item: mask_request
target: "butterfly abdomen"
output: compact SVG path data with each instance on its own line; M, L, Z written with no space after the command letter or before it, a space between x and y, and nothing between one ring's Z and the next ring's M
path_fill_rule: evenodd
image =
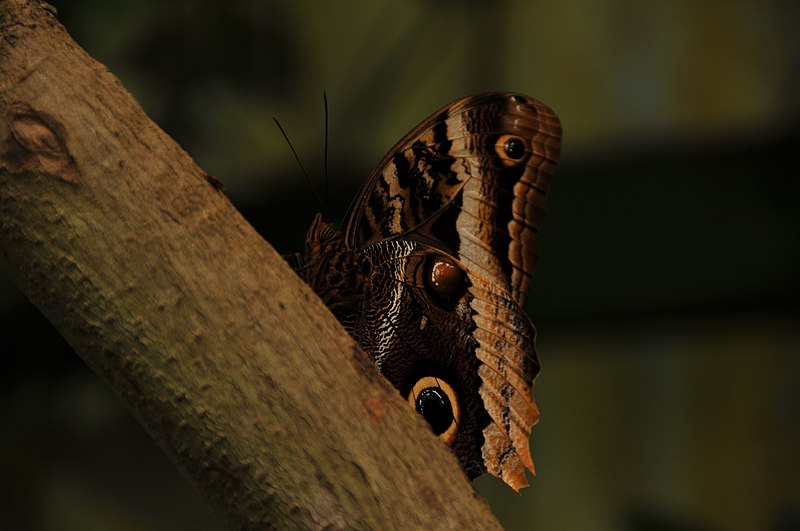
M341 230L337 227L324 221L319 213L314 219L308 231L302 275L304 279L323 301L352 336L356 320L363 297L365 282L365 275L358 256L345 246Z

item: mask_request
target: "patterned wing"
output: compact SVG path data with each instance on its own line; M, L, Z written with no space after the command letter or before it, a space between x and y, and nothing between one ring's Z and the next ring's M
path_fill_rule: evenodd
M561 130L559 119L546 105L522 95L509 93L489 93L461 99L431 115L397 144L376 168L347 214L344 227L347 247L358 250L381 240L400 238L412 239L447 250L488 280L509 290L517 303L524 306L537 256L537 239L544 212L544 202L559 154Z
M420 374L426 362L435 375L448 366L463 383L464 393L478 396L484 417L469 422L479 427L476 448L480 448L481 466L517 490L526 485L524 468L534 471L527 440L539 414L530 390L539 366L534 347L535 330L523 309L536 259L537 238L544 211L544 201L559 153L561 126L555 114L542 103L518 94L491 93L461 99L432 115L396 145L375 170L345 218L345 247L364 254L373 266L361 324L354 330L358 339L403 393ZM456 298L459 305L441 312L442 298L424 265L432 256L464 274L463 290L446 298ZM470 476L474 475L474 455L458 449L469 445L456 437L454 448ZM425 337L451 338L440 348L431 350ZM422 324L438 322L438 329Z
M362 304L362 324L356 326L355 335L364 349L370 352L383 373L407 399L419 382L434 379L438 388L446 389L453 415L451 421L441 423L431 419L418 407L440 437L452 448L468 475L472 478L487 470L516 490L527 485L523 469L534 470L529 450L529 432L540 416L531 393L531 383L539 368L534 349L535 330L527 316L506 291L497 289L480 276L470 275L468 268L446 253L428 245L402 240L375 243L363 252L371 267ZM450 267L450 277L458 280L436 284L437 267Z

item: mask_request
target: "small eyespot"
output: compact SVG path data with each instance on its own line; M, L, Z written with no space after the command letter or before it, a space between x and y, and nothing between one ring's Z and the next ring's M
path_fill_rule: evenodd
M410 405L427 420L433 431L443 442L449 446L455 441L460 420L460 409L458 397L453 387L441 378L429 376L425 376L418 380L414 385L407 399Z
M524 159L527 151L526 142L521 137L513 135L507 134L499 137L495 145L495 149L498 155L502 160L504 165L509 166L513 165Z
M431 254L427 258L423 274L423 281L429 295L437 302L442 305L449 306L455 305L464 294L465 287L465 277L464 272L453 260L446 256L438 254Z

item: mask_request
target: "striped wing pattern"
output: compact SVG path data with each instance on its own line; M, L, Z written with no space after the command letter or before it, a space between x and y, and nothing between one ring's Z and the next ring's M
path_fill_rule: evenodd
M555 114L542 103L522 95L510 93L489 93L460 99L430 116L398 143L380 163L349 210L344 223L344 246L355 253L364 253L374 257L376 248L394 241L409 243L393 250L372 273L376 281L402 282L411 289L424 290L413 282L407 268L420 253L443 253L453 258L466 273L468 283L464 299L459 303L469 305L469 311L436 318L452 321L452 330L470 330L470 341L455 342L459 357L476 359L480 402L488 416L476 435L484 468L516 490L527 485L524 468L534 472L528 441L532 427L540 417L530 390L540 365L534 348L535 329L523 309L537 257L537 242L544 212L544 204L560 151L561 125ZM392 355L393 347L387 344L373 344L383 357ZM391 305L396 319L403 319L403 306ZM369 326L370 319L362 319L363 326ZM400 337L395 341L416 343Z

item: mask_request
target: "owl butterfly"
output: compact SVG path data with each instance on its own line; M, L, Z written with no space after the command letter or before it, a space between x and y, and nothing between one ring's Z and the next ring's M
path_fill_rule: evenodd
M544 212L544 202L559 154L561 129L557 116L544 104L518 93L488 93L459 99L430 116L408 134L385 156L351 205L342 230L316 217L307 234L304 278L410 404L427 419L435 433L452 448L470 479L487 470L517 491L527 485L524 469L535 471L529 448L530 431L540 417L530 389L540 367L534 347L535 329L523 309L537 256L537 240Z

